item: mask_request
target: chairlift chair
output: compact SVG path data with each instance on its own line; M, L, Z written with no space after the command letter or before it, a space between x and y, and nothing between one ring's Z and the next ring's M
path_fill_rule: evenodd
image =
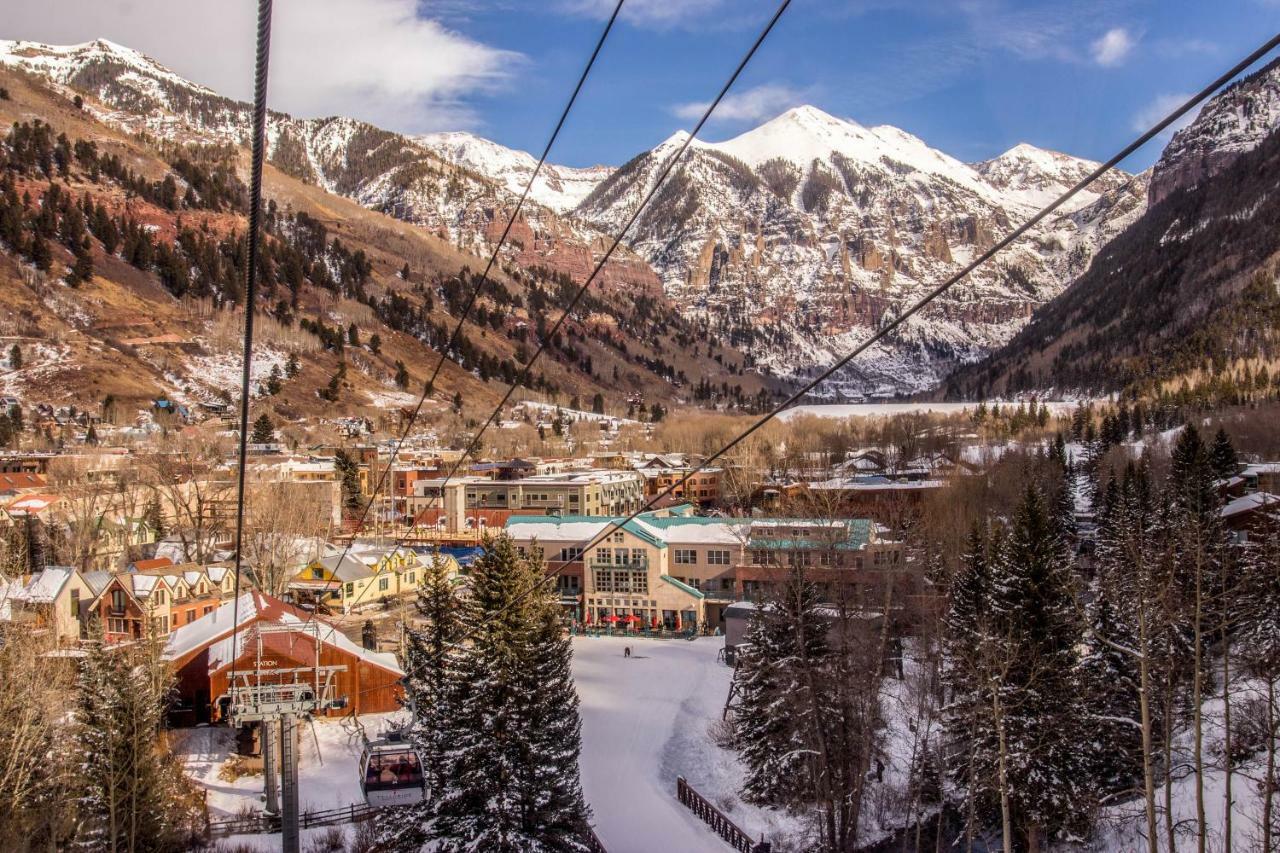
M415 748L405 740L400 732L393 732L367 743L361 755L361 788L367 803L376 808L411 805L424 800L426 787L421 757Z

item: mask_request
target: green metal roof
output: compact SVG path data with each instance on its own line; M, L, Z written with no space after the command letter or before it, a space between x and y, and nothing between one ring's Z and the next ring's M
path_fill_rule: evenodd
M699 590L668 575L660 575L661 580L672 585L698 599L704 599L706 595Z

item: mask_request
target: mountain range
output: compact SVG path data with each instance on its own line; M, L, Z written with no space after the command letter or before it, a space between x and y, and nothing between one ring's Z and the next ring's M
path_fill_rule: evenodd
M1098 165L1089 160L1021 144L986 162L963 163L894 126L869 127L802 105L730 140L693 143L686 157L625 239L627 248L603 274L600 295L657 291L710 348L740 353L743 365L783 379L800 379L836 359ZM842 399L928 391L959 367L974 364L1011 342L1033 315L1081 277L1100 250L1176 189L1215 174L1277 123L1274 102L1237 87L1219 96L1194 125L1178 133L1155 168L1137 176L1113 170L876 347L824 391ZM400 135L348 118L299 119L272 112L268 128L270 162L292 177L427 230L464 253L484 256L537 162L536 158L466 132ZM186 80L136 51L103 40L67 47L0 41L0 62L87 95L86 109L120 130L173 142L244 143L249 107ZM519 269L539 268L582 281L610 237L630 217L662 167L686 137L680 132L618 167L571 168L548 163L534 185L503 262Z

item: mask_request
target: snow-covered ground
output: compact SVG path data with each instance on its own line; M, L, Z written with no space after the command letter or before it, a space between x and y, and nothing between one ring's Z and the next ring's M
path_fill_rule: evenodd
M917 402L838 404L816 404L795 406L780 413L779 418L785 420L804 415L835 418L862 417L880 417L904 414L931 413L947 415L971 411L976 407L975 403L921 401ZM1053 415L1068 414L1076 408L1078 401L1043 401ZM1017 405L1016 401L998 401L1002 407ZM994 403L988 402L988 408Z
M726 851L728 847L676 799L676 776L681 776L752 836L777 840L796 831L793 822L785 815L740 803L735 793L744 775L735 753L716 746L709 729L720 720L733 671L716 659L724 638L703 638L696 640L633 640L619 637L575 638L573 671L581 702L583 748L580 762L583 785L598 836L610 853L641 853L645 851ZM622 657L626 645L632 646L632 658Z
M353 725L336 720L321 719L302 727L299 747L299 804L302 811L320 811L364 802L359 785L359 764L362 742ZM235 753L234 732L224 727L203 727L173 731L173 746L189 777L206 790L210 818L215 821L244 814L249 810L260 811L263 804L263 778L261 773L229 779L222 774L228 758ZM266 851L280 850L280 835L238 835L224 841L229 846L244 845ZM392 715L363 715L360 720L370 737L378 735ZM304 850L309 837L327 832L325 827L303 831Z

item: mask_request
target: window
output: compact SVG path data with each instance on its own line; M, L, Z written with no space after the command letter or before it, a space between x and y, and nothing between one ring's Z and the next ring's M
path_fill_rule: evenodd
M731 559L731 552L728 550L709 550L707 553L707 563L710 565L730 565Z
M606 547L601 547L596 549L596 562L605 565L610 565L613 561L612 557L613 553L612 548Z
M324 569L321 567L311 568L311 578L317 580L324 580Z
M354 582L348 582L345 586L345 595L349 597L353 596L355 591L354 588Z
M126 622L124 619L118 618L109 618L107 622L107 629L108 633L119 634L127 633Z
M111 595L111 612L123 613L125 606L125 592L120 589L113 589Z
M415 584L415 572L411 571L406 574L406 582L410 584Z
M384 591L388 590L389 586L389 578L384 577L379 579L378 587L379 591Z
M693 549L682 549L678 548L674 550L675 558L675 563L681 565L697 565L697 552Z
M165 604L166 598L166 594L164 589L157 589L155 596L156 604L161 605Z
M214 605L209 605L204 607L202 611L202 615L206 615L214 610Z
M70 600L69 605L70 614L72 618L78 618L80 609L80 592L77 588L70 591Z
M558 558L560 562L568 562L580 559L584 550L580 547L561 548Z

